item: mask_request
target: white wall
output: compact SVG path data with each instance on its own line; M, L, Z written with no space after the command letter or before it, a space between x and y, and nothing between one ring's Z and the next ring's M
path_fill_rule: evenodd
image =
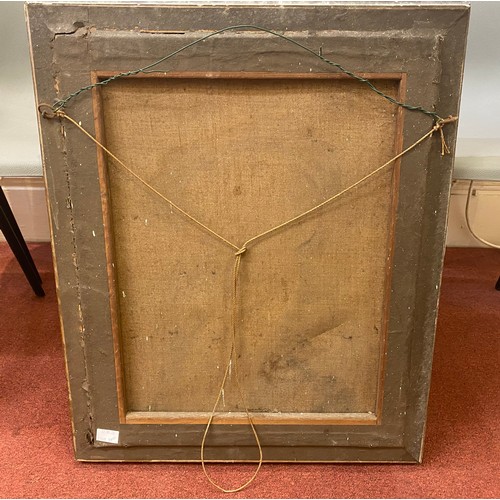
M456 156L487 156L494 155L499 157L498 168L500 170L500 2L482 2L472 2L460 115ZM479 183L471 202L470 218L474 229L482 238L500 245L500 183ZM452 190L450 205L447 242L449 246L484 246L473 238L467 228L464 213L467 189L466 182L456 182Z
M463 86L460 115L459 134L459 139L493 138L500 142L500 1L477 1L472 3ZM497 153L500 155L500 145Z
M39 147L34 95L29 56L27 31L24 20L24 7L23 2L0 2L0 97L2 118L0 124L0 176L42 176L40 151Z

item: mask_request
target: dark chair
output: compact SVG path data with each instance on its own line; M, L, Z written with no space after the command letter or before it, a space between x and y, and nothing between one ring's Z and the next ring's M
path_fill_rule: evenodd
M18 261L35 294L40 297L46 295L41 285L42 281L16 220L1 186L0 187L0 229Z

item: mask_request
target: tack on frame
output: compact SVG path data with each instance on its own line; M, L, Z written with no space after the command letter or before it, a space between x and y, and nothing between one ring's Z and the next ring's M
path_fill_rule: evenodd
M141 67L211 31L238 24L253 24L284 32L308 46L323 47L325 56L342 63L355 73L405 75L404 101L433 109L442 116L458 114L469 7L465 4L348 5L296 6L134 6L29 3L27 10L37 102L52 102L91 82L98 72L110 73ZM83 135L65 133L54 121L39 120L61 317L71 401L76 458L80 460L113 461L199 461L199 447L204 426L199 423L135 424L120 420L118 363L113 342L112 305L101 298L113 295L105 246L105 231L96 150ZM393 231L394 245L387 311L387 339L381 413L371 425L287 422L259 426L265 461L392 462L421 462L430 375L453 158L440 156L440 143L431 140L403 158L395 196L398 200ZM209 69L221 72L248 72L303 73L298 63L305 55L263 33L242 32L218 45ZM255 445L246 425L215 425L209 448L214 460L255 461ZM402 144L407 147L430 128L429 118L416 113L399 113L403 120ZM174 59L169 69L182 74L206 72L212 44L205 44L200 57ZM86 92L72 102L71 112L87 130L96 131L92 94ZM119 430L118 444L96 441L96 429ZM456 137L456 128L444 130L452 150ZM258 60L247 57L257 48L265 56ZM165 51L165 39L157 34L170 33ZM89 228L100 227L94 238ZM317 73L326 69L314 64Z

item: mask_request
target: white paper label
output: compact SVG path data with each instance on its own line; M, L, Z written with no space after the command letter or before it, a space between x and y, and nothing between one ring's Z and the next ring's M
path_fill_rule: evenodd
M99 442L114 444L118 444L119 440L119 431L106 429L97 428L96 435L96 441L101 441Z

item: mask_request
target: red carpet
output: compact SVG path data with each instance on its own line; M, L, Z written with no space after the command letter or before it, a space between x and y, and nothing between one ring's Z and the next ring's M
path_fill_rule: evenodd
M500 252L486 249L450 249L447 254L442 292L424 460L424 465L264 465L256 481L246 491L229 497L281 498L346 498L483 497L494 498L500 496L499 473L499 363L500 293L493 288L500 273ZM31 245L33 256L43 277L47 296L41 300L33 295L7 245L0 245L0 497L29 498L59 497L94 498L221 497L221 493L210 487L197 464L87 464L74 462L64 368L49 244ZM238 484L238 473L252 471L246 465L215 467L217 477L224 476L226 484Z

